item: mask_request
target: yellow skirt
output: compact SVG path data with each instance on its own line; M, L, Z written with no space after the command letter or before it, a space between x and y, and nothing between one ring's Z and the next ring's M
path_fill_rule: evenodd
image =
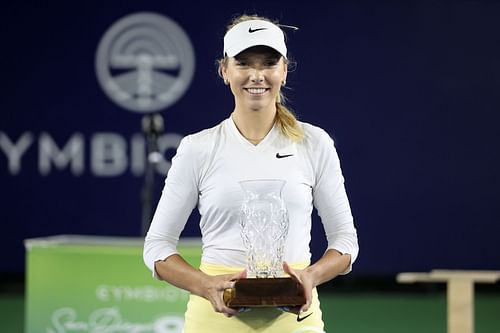
M232 333L253 333L257 332L261 333L324 333L324 327L320 305L316 288L313 291L313 297L312 304L308 312L301 316L305 316L312 312L312 315L299 322L297 320L297 315L281 311L275 308L252 308L249 312L240 313L230 318L225 317L223 314L215 312L210 302L202 297L190 295L185 316L184 333L219 333L223 332ZM241 268L235 268L219 265L201 263L200 270L210 275L214 275L236 273L242 270ZM302 264L297 265L290 265L296 269L303 269L308 265Z

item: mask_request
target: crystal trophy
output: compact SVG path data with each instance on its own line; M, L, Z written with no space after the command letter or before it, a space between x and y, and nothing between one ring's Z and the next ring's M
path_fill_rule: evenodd
M252 180L239 182L244 192L244 198L241 208L240 221L241 235L246 251L247 262L246 264L247 278L241 279L236 282L234 288L226 289L223 295L224 302L230 307L260 307L297 306L305 303L302 286L290 277L283 277L284 273L282 269L285 244L289 226L288 212L282 196L282 189L287 181L271 179L273 180Z

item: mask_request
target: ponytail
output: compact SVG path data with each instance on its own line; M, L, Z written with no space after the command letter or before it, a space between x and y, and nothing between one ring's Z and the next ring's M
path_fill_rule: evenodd
M304 133L303 129L298 122L295 116L282 102L284 98L281 92L280 92L277 98L276 105L276 122L280 129L282 134L294 142L300 142L304 137Z

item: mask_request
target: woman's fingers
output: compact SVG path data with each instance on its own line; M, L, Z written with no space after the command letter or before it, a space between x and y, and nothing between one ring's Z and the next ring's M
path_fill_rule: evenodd
M238 280L244 278L246 278L247 274L246 270L243 270L243 271L236 273L232 275L231 276L231 280Z
M308 311L311 305L312 301L312 285L308 283L307 285L303 285L304 294L306 301L306 303L302 306L300 311L303 312L304 312ZM304 280L308 281L307 279Z
M222 280L222 286L220 290L224 291L225 289L234 288L235 284L236 281L243 278L246 278L246 270L242 271L235 274L230 274L222 275L220 276Z
M238 309L234 309L227 306L226 305L223 300L223 294L225 289L234 288L236 281L242 278L246 278L246 270L233 274L229 274L214 276L212 276L212 282L209 288L208 298L212 305L215 311L223 314L227 317L230 317L238 313Z
M209 300L211 303L215 311L223 314L228 317L229 317L237 313L237 310L227 307L223 300L222 293L223 295L223 289L215 288L217 289L212 289L212 290L208 296ZM235 283L233 282L228 281L224 283L229 287L230 287L231 283Z
M311 280L307 277L307 273L303 270L297 270L297 271L290 267L290 266L287 262L283 262L283 267L284 271L288 274L302 286L306 303L301 306L293 308L293 313L304 312L308 311L311 305L312 301L312 285L309 281Z
M227 317L229 317L235 315L238 311L234 309L227 307L224 303L222 299L217 296L219 295L214 295L214 297L211 302L213 307L215 311L223 314Z
M305 296L306 298L306 302L300 309L301 314L303 312L307 312L309 309L311 305L311 297Z
M284 262L283 264L283 268L285 272L286 273L292 277L295 280L301 284L302 284L301 278L300 278L298 274L295 270L291 268L287 262Z

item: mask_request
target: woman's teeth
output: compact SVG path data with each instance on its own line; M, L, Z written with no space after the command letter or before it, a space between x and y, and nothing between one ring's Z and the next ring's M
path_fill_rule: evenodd
M247 91L252 94L261 94L265 92L267 90L264 88L247 88Z

